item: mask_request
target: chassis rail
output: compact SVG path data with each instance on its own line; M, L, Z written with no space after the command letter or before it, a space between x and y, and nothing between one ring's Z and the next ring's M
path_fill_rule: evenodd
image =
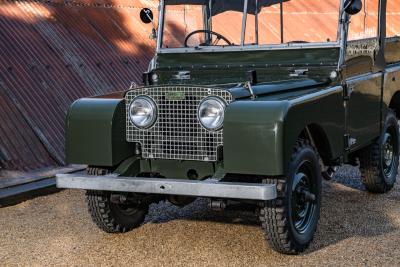
M226 182L221 182L214 180L206 180L202 181L192 180L154 178L130 177L124 177L112 175L100 176L73 174L56 174L56 183L58 188L113 191L156 194L179 195L202 197L237 199L260 200L271 200L277 198L276 185L272 184L238 183Z

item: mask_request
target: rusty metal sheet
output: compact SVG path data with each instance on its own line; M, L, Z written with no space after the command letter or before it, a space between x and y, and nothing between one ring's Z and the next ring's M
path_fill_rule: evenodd
M132 82L141 83L142 72L146 69L149 61L153 55L154 43L148 37L151 29L138 20L141 7L148 6L156 10L159 1L79 1L75 2L58 0L52 1L18 1L0 0L0 164L0 168L19 170L29 170L65 164L64 151L64 133L66 112L70 104L79 97L107 94L127 89Z

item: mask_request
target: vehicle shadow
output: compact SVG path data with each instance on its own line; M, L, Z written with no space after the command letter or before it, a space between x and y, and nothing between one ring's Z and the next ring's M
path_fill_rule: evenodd
M349 187L346 185L333 182L324 182L324 191L321 214L317 234L309 252L315 251L334 244L346 239L359 236L364 237L371 237L383 235L394 231L399 228L391 219L390 215L396 208L397 203L400 199L398 196L393 198L396 194L398 195L399 186L397 185L395 189L387 194L381 195L373 194Z
M338 169L333 178L333 182L334 181L352 188L365 191L366 190L361 180L359 168L353 166L347 165L344 167L342 167Z
M348 179L344 180L339 176L332 181L324 181L323 186L323 195L321 216L315 238L310 248L305 253L311 253L339 242L346 239L359 236L364 237L372 237L386 234L396 230L399 228L392 220L389 215L394 211L397 204L400 200L400 189L398 183L392 191L387 194L381 195L372 194L354 188L360 188L360 184ZM205 199L198 199L189 205L182 208L176 207L166 201L159 204L151 206L150 212L146 219L145 223L166 223L174 220L203 221L214 222L226 224L235 224L244 225L252 227L259 227L259 222L253 210L248 207L239 205L232 206L223 212L213 211L208 207L208 201ZM348 177L356 178L352 172ZM260 227L260 235L262 235L261 229ZM337 183L342 180L343 183Z

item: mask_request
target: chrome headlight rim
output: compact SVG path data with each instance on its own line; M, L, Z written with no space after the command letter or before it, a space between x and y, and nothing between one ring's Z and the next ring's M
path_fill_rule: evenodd
M199 103L197 110L197 117L199 122L202 127L208 131L213 132L217 132L223 129L224 120L226 107L227 107L227 102L223 99L221 97L215 96L209 96L205 98ZM200 113L202 105L209 100L214 100L218 102L221 105L222 109L222 118L220 124L215 127L211 128L204 124L201 118L201 114Z
M156 104L154 100L150 97L146 95L139 95L134 98L131 101L129 105L128 114L129 120L133 126L141 130L144 130L152 128L155 124L157 120L158 116L158 109ZM151 108L152 108L152 118L144 125L140 125L135 122L132 118L132 112L133 104L139 100L143 100L148 103Z

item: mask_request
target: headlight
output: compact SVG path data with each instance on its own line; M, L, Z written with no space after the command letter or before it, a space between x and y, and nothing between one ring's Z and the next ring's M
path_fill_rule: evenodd
M226 106L225 102L221 99L217 97L209 97L202 101L203 102L199 105L198 112L198 118L203 127L204 127L208 130L215 131L221 129L223 125L224 117L225 110Z
M144 96L138 96L132 101L129 107L129 117L131 121L136 127L141 128L148 128L152 126L156 120L157 116L157 110L156 106L154 102L151 98Z

